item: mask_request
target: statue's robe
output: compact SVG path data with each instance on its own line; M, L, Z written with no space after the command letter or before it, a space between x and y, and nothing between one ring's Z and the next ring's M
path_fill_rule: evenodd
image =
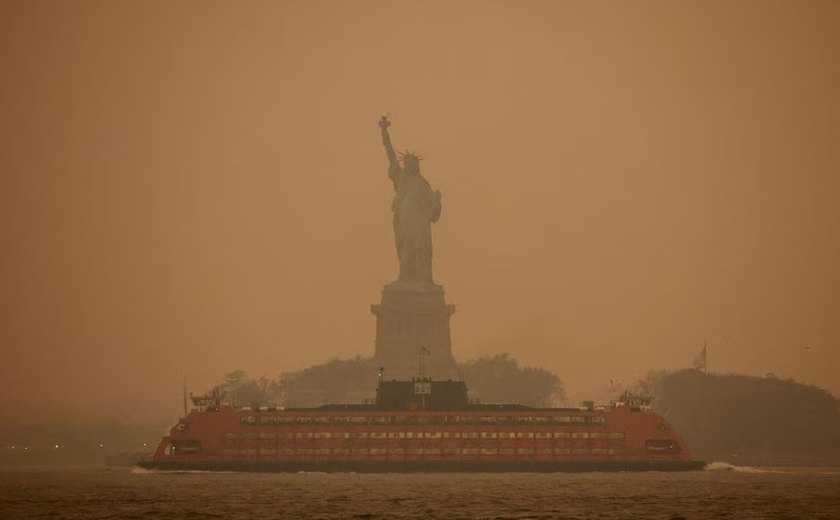
M433 191L427 180L419 174L408 174L398 166L391 166L388 171L395 188L395 195L392 205L395 239L400 268L399 282L412 283L433 283L432 272L432 247L431 224L439 219L441 210L440 200Z

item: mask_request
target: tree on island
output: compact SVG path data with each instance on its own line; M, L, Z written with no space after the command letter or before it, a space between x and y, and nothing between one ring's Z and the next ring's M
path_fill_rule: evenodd
M662 371L652 374L639 383L639 390L653 397L654 406L682 433L696 457L711 460L742 461L755 464L792 463L811 464L816 463L840 462L840 401L824 389L770 376L764 378L732 374L719 375L703 373L697 370L684 370L670 373Z
M558 376L547 370L535 367L520 367L517 361L505 353L489 357L482 357L458 364L458 368L467 384L471 395L487 403L517 403L537 407L556 406L565 399L565 391Z
M280 401L282 394L277 382L264 377L257 379L248 378L246 372L238 369L225 375L224 381L214 388L223 391L226 402L236 406L256 405L256 406L276 403Z

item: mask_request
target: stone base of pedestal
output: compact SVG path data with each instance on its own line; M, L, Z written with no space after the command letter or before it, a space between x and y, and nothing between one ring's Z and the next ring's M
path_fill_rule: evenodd
M452 355L449 318L455 311L455 306L445 303L443 287L435 284L410 284L397 282L383 287L381 304L371 305L371 311L377 318L375 350L375 358L380 365L385 368L384 379L403 379L418 376L420 368L420 357L423 352L424 374L435 379L457 379L458 375Z

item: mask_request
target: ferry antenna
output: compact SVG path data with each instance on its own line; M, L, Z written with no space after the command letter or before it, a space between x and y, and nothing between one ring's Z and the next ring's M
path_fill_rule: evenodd
M187 389L186 376L184 373L183 380L183 407L184 417L186 417L188 413L187 394Z

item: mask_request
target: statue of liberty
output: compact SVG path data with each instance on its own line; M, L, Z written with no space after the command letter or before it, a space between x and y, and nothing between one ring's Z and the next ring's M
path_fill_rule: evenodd
M399 274L398 283L423 284L434 284L432 273L432 248L431 225L439 219L441 211L441 191L433 191L429 183L420 173L420 156L407 151L400 154L401 166L393 147L388 130L391 122L384 115L379 122L383 142L389 162L388 174L395 188L395 196L392 204L394 233L399 265Z

